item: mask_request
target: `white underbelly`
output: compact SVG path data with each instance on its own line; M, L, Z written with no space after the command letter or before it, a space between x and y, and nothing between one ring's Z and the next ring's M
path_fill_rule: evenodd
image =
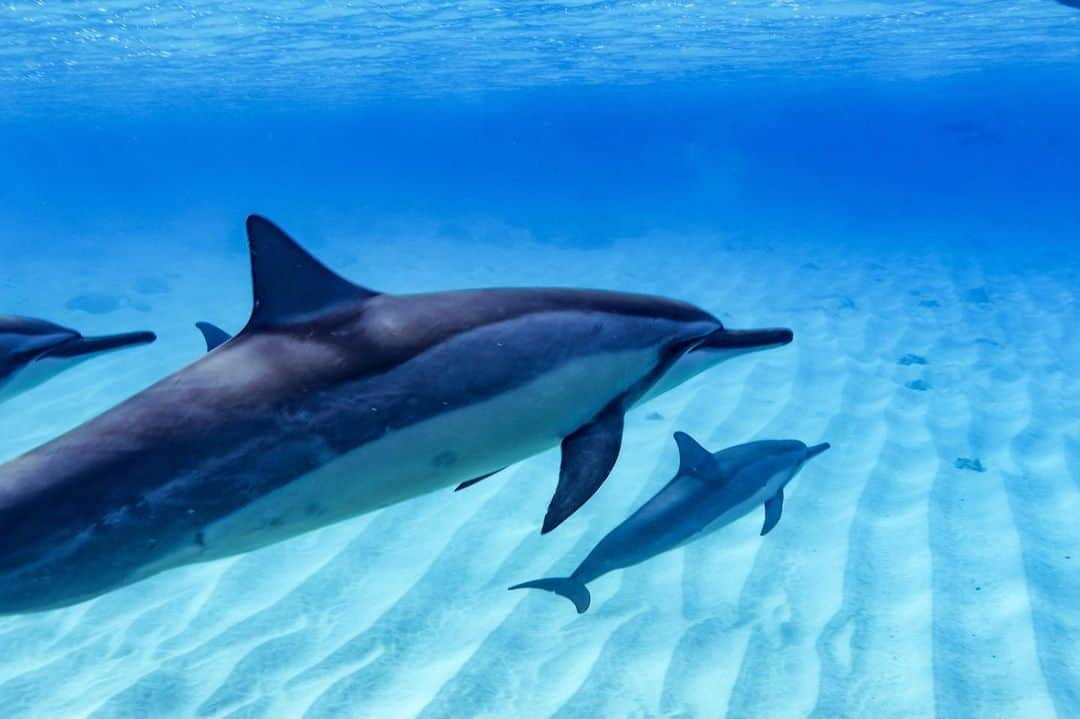
M44 383L56 376L80 363L85 357L75 359L46 357L34 361L17 371L5 381L0 379L0 402L7 401Z
M764 487L763 487L748 498L728 509L714 519L699 532L686 540L684 544L716 531L732 523L746 515L760 508L779 491L782 486L781 476L771 477ZM764 521L764 512L762 508L762 521Z
M730 524L741 518L755 509L764 505L765 498L756 495L729 509L708 524L699 534L704 535L714 532L725 526Z
M561 439L594 417L600 410L652 370L657 359L656 350L642 349L585 357L566 364L522 386L472 405L449 411L389 434L343 455L205 528L200 560L242 552L492 472L557 445Z

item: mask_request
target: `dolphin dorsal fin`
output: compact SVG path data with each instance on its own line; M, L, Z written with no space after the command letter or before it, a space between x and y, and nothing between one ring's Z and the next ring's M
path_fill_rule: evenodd
M208 353L231 339L230 335L219 327L208 322L202 321L196 322L196 326L203 335L207 348Z
M678 447L680 456L680 464L677 475L695 475L700 473L702 469L710 467L716 462L712 454L689 435L680 431L673 434Z
M280 325L311 315L334 305L374 297L378 293L352 283L328 269L273 223L259 215L250 215L246 224L251 258L254 304L247 328L262 328Z

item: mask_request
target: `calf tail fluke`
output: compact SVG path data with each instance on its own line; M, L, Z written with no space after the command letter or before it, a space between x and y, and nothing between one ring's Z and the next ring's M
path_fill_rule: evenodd
M569 577L565 578L545 578L516 585L509 588L511 590L530 588L540 589L558 594L572 601L579 614L583 613L589 608L591 601L591 596L585 584L574 578Z

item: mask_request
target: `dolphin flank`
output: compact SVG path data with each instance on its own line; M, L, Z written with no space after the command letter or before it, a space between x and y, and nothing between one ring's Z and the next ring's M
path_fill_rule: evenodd
M630 517L604 537L570 577L541 579L516 585L509 589L534 588L554 592L572 601L580 614L587 610L592 600L586 584L611 571L632 566L709 534L743 516L764 503L765 517L761 535L769 533L780 520L783 501L783 490L807 460L830 448L827 443L809 447L797 440L764 440L736 446L711 454L687 434L679 432L674 435L680 451L680 466L674 478Z
M57 375L89 359L119 349L153 342L157 338L153 333L144 331L86 338L77 331L43 320L25 317L0 315L0 403L36 387Z
M0 466L0 612L26 612L70 605L178 566L233 555L445 487L466 484L561 443L562 461L556 490L544 520L544 532L564 521L598 489L615 463L621 444L624 413L636 404L727 358L791 342L790 329L730 331L705 310L665 298L578 289L488 289L409 295L386 295L351 283L324 267L270 221L255 215L247 219L254 293L254 308L244 329L198 360L67 434Z

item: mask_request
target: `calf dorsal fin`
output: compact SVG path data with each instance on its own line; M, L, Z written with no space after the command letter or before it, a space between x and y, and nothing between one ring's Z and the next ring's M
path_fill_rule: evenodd
M716 461L712 454L689 435L680 431L674 434L674 438L678 447L680 456L680 463L677 476L688 475L709 478L716 473Z

